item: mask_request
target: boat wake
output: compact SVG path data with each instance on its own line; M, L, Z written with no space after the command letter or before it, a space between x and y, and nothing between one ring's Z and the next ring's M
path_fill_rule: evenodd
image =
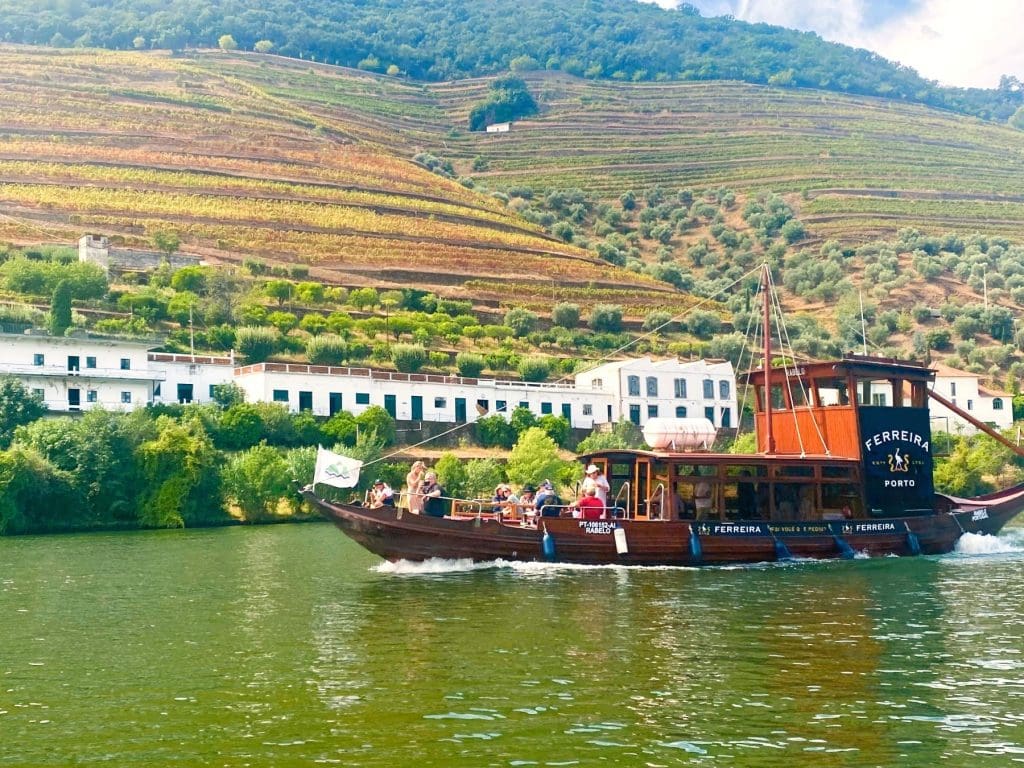
M965 533L956 544L955 553L965 555L982 555L1016 553L1024 552L1024 528L1014 528L998 536L969 533Z

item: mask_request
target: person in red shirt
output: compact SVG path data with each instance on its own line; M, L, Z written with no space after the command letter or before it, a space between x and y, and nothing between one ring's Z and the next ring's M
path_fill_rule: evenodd
M588 487L584 492L583 496L577 501L576 506L580 510L582 519L587 520L600 520L604 515L605 508L603 503L597 496L597 490L593 487Z

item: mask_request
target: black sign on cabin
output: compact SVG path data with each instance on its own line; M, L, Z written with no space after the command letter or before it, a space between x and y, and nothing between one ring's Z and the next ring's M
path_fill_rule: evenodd
M933 507L933 466L929 414L927 408L862 406L858 410L867 504L869 513L878 516L897 516L930 513Z

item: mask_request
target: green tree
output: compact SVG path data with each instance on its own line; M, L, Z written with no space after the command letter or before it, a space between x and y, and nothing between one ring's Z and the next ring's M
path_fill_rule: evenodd
M565 447L568 443L571 433L571 426L569 420L563 416L557 416L553 414L544 414L537 419L537 427L542 429L561 447Z
M529 382L540 382L546 380L551 370L549 357L534 356L523 359L518 366L518 371L523 380Z
M354 415L347 411L339 411L333 415L322 425L321 429L325 436L336 443L350 447L355 445L358 431L358 424Z
M221 416L216 426L214 438L218 447L224 450L233 451L242 450L256 445L264 434L264 422L257 404L252 403L238 402L228 407Z
M494 459L472 459L465 463L465 471L464 494L468 497L485 499L492 497L494 490L498 484L504 481L504 471L502 465Z
M497 447L508 449L512 447L516 439L516 432L504 415L500 414L495 414L480 418L475 422L474 427L477 440L482 447Z
M425 364L427 357L426 351L421 345L409 344L396 344L391 347L391 356L397 370L401 372L410 373L416 372Z
M395 421L387 411L381 406L371 406L356 417L356 421L360 432L372 433L376 435L377 440L385 446L393 445L396 441L397 435Z
M552 311L552 323L557 326L569 329L577 329L580 319L580 308L578 304L564 302L556 304Z
M529 427L520 437L510 454L506 469L509 479L518 485L529 484L537 485L547 479L556 482L565 470L567 463L559 457L558 447L552 438L540 427Z
M254 50L259 53L266 54L273 50L274 44L271 40L258 40L254 45Z
M236 331L236 342L240 353L251 363L262 362L279 349L281 340L281 334L276 328L243 326Z
M311 364L333 366L340 365L346 358L348 348L344 339L334 334L323 334L309 339L306 344L306 355Z
M81 505L79 496L73 487L71 474L57 469L33 448L16 445L9 451L0 451L0 535L7 534L35 533L73 528L80 523Z
M180 246L180 237L176 232L167 230L156 230L151 236L154 246L159 250L169 256L176 252Z
M223 51L233 51L237 49L238 45L233 36L229 34L223 34L218 39L218 47Z
M507 311L504 318L504 325L508 326L516 337L523 337L530 333L535 327L537 320L537 315L531 311L523 308L516 307Z
M286 280L277 279L267 280L263 287L263 291L266 296L277 301L278 307L283 307L284 303L290 300L295 288L294 284Z
M588 323L592 330L602 332L610 332L615 333L621 331L622 327L622 306L606 304L600 304L593 307Z
M246 398L245 392L240 386L233 382L211 385L211 395L214 402L222 409L228 409L235 405L244 403Z
M478 377L485 367L485 360L481 355L467 352L459 352L456 357L456 367L460 376L472 378Z
M31 423L42 417L46 412L47 408L43 401L42 396L29 390L18 380L12 377L0 377L0 449L7 449L11 444L15 431L18 426Z
M72 296L70 282L61 279L57 284L53 292L48 320L49 332L55 336L62 336L67 329L72 326Z
M262 522L274 518L280 502L290 495L291 487L288 464L280 452L264 443L228 458L224 471L224 487L230 501L240 508L248 522Z
M466 498L467 494L466 486L467 480L466 461L451 453L444 453L433 468L448 497L457 498Z

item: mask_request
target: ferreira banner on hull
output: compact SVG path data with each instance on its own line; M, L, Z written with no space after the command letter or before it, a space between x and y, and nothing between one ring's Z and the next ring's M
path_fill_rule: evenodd
M747 522L728 523L712 522L698 522L693 529L700 536L764 536L768 537L880 535L903 534L906 530L903 521L887 519L867 522L855 521L801 522L785 523Z
M867 501L870 513L887 516L931 512L933 507L933 465L929 416L928 409L907 407L896 408L861 406L859 410L861 442Z

